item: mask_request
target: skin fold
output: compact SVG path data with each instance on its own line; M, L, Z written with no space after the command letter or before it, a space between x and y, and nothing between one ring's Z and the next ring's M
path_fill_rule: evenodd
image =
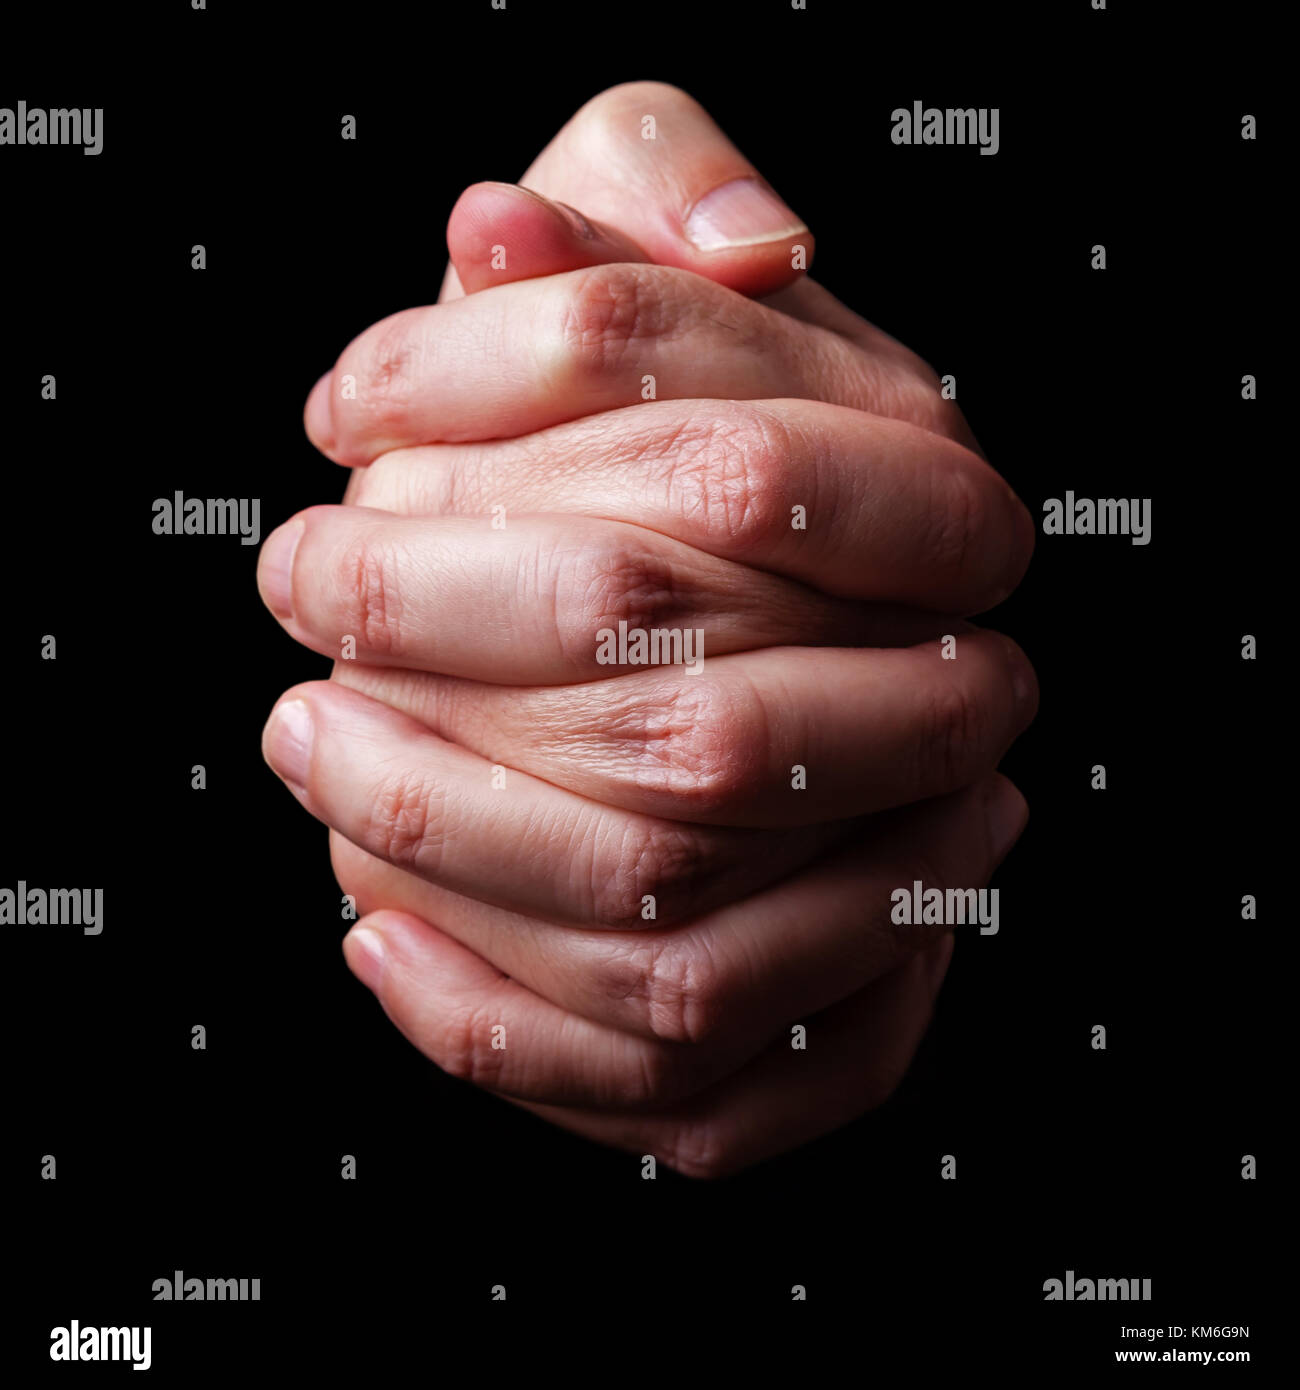
M562 129L517 186L479 183L462 194L447 223L450 264L439 303L385 318L348 345L308 398L304 425L320 451L352 471L343 507L310 507L267 538L258 571L264 601L294 639L338 659L332 680L295 686L275 706L263 740L268 762L304 806L329 826L336 874L363 914L343 945L348 963L403 1033L439 1066L573 1131L704 1177L723 1175L833 1129L885 1100L901 1079L927 1026L952 950L951 929L892 923L890 892L901 885L980 888L1021 834L1028 808L996 765L1038 709L1035 673L1015 642L964 620L999 603L1022 579L1035 528L925 364L806 278L813 237L689 95L658 83L631 83L600 94ZM701 667L602 665L595 634L621 625L702 633ZM791 1048L793 1025L807 1027L808 1049Z

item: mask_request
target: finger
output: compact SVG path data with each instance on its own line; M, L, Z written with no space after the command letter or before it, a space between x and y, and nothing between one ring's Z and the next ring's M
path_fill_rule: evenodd
M486 182L473 185L462 193L449 218L447 237L450 256L437 302L444 305L469 293L496 285L618 261L634 262L648 259L639 247L618 231L590 221L577 210L516 185ZM307 421L328 417L332 372L322 379L307 412Z
M499 286L452 302L403 311L365 330L342 354L334 370L312 390L304 421L314 445L339 463L361 467L389 450L410 445L514 437L569 420L653 399L753 399L795 397L824 401L911 422L950 438L967 431L932 379L912 374L889 359L876 359L837 333L803 323L681 270L657 265L615 263Z
M725 1048L730 1057L748 1056L766 1046L779 1030L844 998L956 929L984 934L1000 929L1000 918L984 923L962 890L981 888L1022 832L1028 815L1023 799L1007 779L995 776L962 793L858 824L856 840L743 902L731 903L670 930L652 926L638 932L602 932L557 926L439 889L332 836L333 863L340 884L363 912L394 908L428 920L537 994L580 1016L647 1038ZM953 892L952 922L934 924L894 921L903 915L899 891L910 901L917 884ZM997 898L985 896L985 915L993 919Z
M761 1057L715 1085L652 1114L562 1107L515 1101L547 1121L599 1142L640 1155L650 1155L688 1177L720 1178L827 1133L887 1101L905 1074L932 1018L936 961L919 956L808 1023L806 1048L792 1048L789 1038L776 1041Z
M682 268L750 296L777 296L769 302L789 316L839 332L871 352L890 357L938 389L938 375L910 350L842 305L799 266L811 266L815 241L799 220L743 160L698 102L677 88L654 82L635 82L613 87L593 99L561 130L520 182L534 191L578 208L609 231L624 234L653 262ZM945 402L945 433L983 455L956 403Z
M699 103L679 89L659 82L633 82L606 90L580 109L536 160L520 182L553 199L564 201L634 240L656 262L696 272L747 295L767 294L794 280L812 260L814 245L811 233L735 147Z
M555 922L629 930L649 922L674 923L747 895L805 862L849 833L845 827L830 826L771 832L677 825L608 808L478 757L440 739L406 716L332 682L315 682L292 689L276 706L263 734L263 756L307 810L368 852L459 893Z
M527 689L421 676L340 662L335 680L414 718L444 739L601 803L672 820L739 826L801 825L867 814L958 790L991 771L1036 714L1038 695L1033 669L1016 643L993 631L978 631L906 648L877 650L772 648L710 660L699 678L688 682L672 671L649 669L605 681Z
M295 639L322 654L506 684L548 684L607 678L623 665L674 663L679 677L699 677L707 657L776 643L857 644L870 634L870 616L860 605L820 595L802 585L725 561L643 528L575 517L521 517L496 531L488 518L405 518L346 506L318 506L301 513L269 536L259 560L258 583L267 605Z
M725 1058L635 1036L580 1018L537 996L432 925L402 912L382 911L363 916L345 938L344 951L350 970L375 994L390 1019L412 1044L450 1075L509 1096L562 1105L634 1108L689 1094L725 1073Z
M638 204L621 210L627 232L590 219L578 209L524 186L484 181L463 191L449 218L447 236L450 260L438 304L499 284L614 262L646 262L652 259L634 238L637 227L644 225L645 208ZM808 276L801 275L791 284L763 297L763 302L792 317L836 331L870 349L919 362L903 345L846 307ZM719 262L712 259L689 268L717 283L728 284L726 258Z
M788 576L830 594L966 614L993 608L1020 582L1033 550L1036 530L1027 510L997 473L967 449L908 423L819 402L789 399L758 401L657 401L552 427L520 439L429 446L390 452L352 475L347 502L407 514L487 516L498 506L520 513L564 513L602 517L645 526L712 554Z
M579 210L518 185L488 182L473 185L462 193L449 218L447 238L451 258L437 302L441 304L496 285L616 262L645 262L652 259L629 235L584 216ZM894 361L906 372L938 388L939 378L932 368L904 345L851 310L809 277L805 274L761 302L790 317L837 333L874 355ZM955 406L950 411L953 437L983 456ZM717 283L728 284L726 257L720 265L712 259L693 269ZM627 209L627 225L635 229L642 207Z
M462 193L448 220L447 238L449 253L465 295L499 284L555 274L604 263L645 261L649 259L632 240L616 230L592 222L579 211L516 185L486 182L473 185Z
M447 235L450 261L437 302L441 304L496 285L613 262L646 262L652 259L631 235L586 217L581 211L524 186L489 181L472 185L461 194L449 217ZM764 303L792 317L836 331L870 349L918 361L903 345L859 316L805 275L763 299ZM711 260L692 269L717 283L727 284L725 257L722 263ZM625 224L634 230L646 211L639 205L624 209Z

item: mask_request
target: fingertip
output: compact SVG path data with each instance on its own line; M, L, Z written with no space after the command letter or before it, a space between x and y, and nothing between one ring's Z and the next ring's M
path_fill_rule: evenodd
M320 452L330 457L335 446L335 439L331 403L333 369L318 380L309 394L304 409L303 424L309 439Z
M383 937L370 919L365 919L352 928L343 941L343 951L347 965L352 972L365 986L378 996L382 986L386 963L386 950Z
M443 935L422 919L400 909L383 908L365 914L345 936L342 946L346 962L355 975L377 995L390 976L393 987L400 989L405 963L417 942L426 949Z
M989 850L993 868L1000 864L1021 836L1029 818L1029 804L1014 783L1000 773L995 773L986 782L984 790L984 809L988 834Z
M449 255L466 294L496 285L553 274L620 259L641 261L645 258L633 244L609 236L577 210L520 185L484 181L463 191L448 220L447 237Z
M1017 732L1022 731L1031 724L1039 711L1040 689L1036 671L1021 647L1011 638L1003 634L999 634L1013 695Z
M1003 484L1003 496L1008 520L1007 525L1011 540L1007 548L1007 560L1003 575L1003 590L997 601L1001 602L1018 587L1028 569L1036 546L1037 532L1033 519L1024 503L1011 487L1002 480Z
M256 580L263 601L274 615L283 622L293 617L293 565L297 547L305 529L304 520L295 517L272 532L263 545L259 557Z
M488 985L495 987L503 978L491 964L430 921L399 908L381 908L362 917L344 939L343 950L350 969L378 995L386 1011L398 1022L396 1015L410 1015L413 1006L421 999L437 998L450 999L465 991Z
M472 242L477 244L485 227L514 212L534 207L543 200L517 185L496 181L481 181L464 188L448 216L447 231L448 250L454 254L458 245L463 247Z
M481 182L464 189L452 210L447 223L447 247L450 260L466 295L529 275L537 256L528 254L531 248L569 236L568 224L540 197L514 185L496 182Z
M307 800L307 788L311 770L315 728L311 707L305 699L286 696L276 703L264 727L262 737L262 753L267 764L303 802Z

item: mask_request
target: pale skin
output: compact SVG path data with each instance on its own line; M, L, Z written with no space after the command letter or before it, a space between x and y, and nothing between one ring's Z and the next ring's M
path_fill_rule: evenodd
M1032 552L1034 526L926 365L791 266L812 238L692 99L672 87L639 82L607 91L581 110L516 186L477 184L462 196L447 225L451 263L439 305L394 314L353 341L307 401L306 430L321 452L354 469L344 507L311 507L267 539L258 576L266 603L297 641L337 658L345 633L357 644L330 681L296 686L276 705L263 742L268 761L307 809L330 826L335 872L363 915L344 942L345 958L404 1034L436 1063L566 1128L700 1176L720 1176L833 1129L885 1099L902 1077L928 1024L953 946L946 929L890 923L891 890L907 884L980 888L1020 835L1028 808L996 765L1037 711L1037 680L1016 643L962 620L992 607L1018 584ZM619 624L704 630L704 671L599 665L595 632ZM807 1027L807 1050L791 1049L792 1025ZM641 139L644 114L656 115L657 140ZM957 660L941 659L943 635L955 636Z

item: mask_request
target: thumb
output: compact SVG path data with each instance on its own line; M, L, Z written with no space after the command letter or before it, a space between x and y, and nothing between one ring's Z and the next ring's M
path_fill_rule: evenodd
M575 209L516 185L487 182L472 185L460 196L449 218L446 237L450 259L465 295L498 284L556 274L595 265L614 262L644 262L650 259L632 240L616 230L594 222ZM442 302L457 296L444 294Z
M812 260L813 240L808 230L723 133L701 105L680 89L658 82L635 82L611 88L584 105L553 139L519 182L551 199L581 208L586 217L631 240L652 262L688 269L749 296L766 295L798 280Z

